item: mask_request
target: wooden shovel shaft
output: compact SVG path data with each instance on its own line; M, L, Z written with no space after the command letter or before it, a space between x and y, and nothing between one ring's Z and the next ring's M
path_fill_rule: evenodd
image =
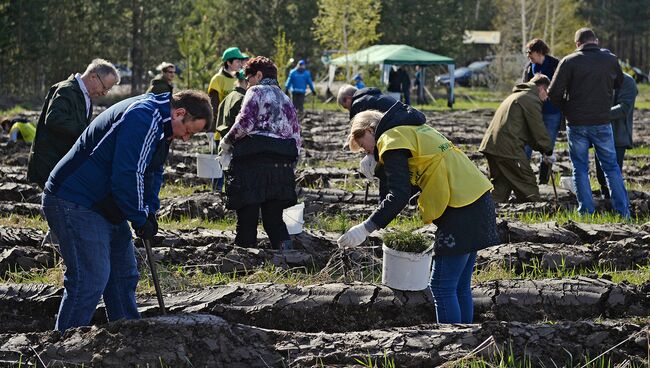
M147 239L143 239L143 241L147 255L147 262L149 266L159 306L162 314L165 315L166 313L163 297L159 282L152 250L151 240Z
M554 193L555 202L556 212L559 208L559 203L557 191L555 182L555 178L553 174L552 165L550 165L549 168L549 170L551 174L551 180Z

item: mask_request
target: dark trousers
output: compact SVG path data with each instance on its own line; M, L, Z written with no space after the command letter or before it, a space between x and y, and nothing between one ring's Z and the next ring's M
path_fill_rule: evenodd
M292 92L292 100L293 104L297 111L301 114L304 112L304 108L305 94L303 93L296 92Z
M596 171L597 179L599 183L601 188L601 192L606 198L610 197L609 189L607 185L606 179L603 171L600 165L599 160L596 153ZM626 149L625 147L615 147L616 155L617 162L622 172L623 163Z
M290 239L287 229L282 217L283 209L287 207L287 201L269 201L267 202L248 205L241 208L236 211L237 216L236 233L235 243L239 246L248 247L256 245L257 235L257 228L260 210L261 208L263 226L274 248L280 248L280 244L284 241Z

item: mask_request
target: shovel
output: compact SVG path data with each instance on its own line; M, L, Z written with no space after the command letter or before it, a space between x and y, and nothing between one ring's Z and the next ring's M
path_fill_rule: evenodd
M162 315L165 315L166 313L163 297L159 282L152 250L151 241L150 239L143 239L144 244L147 256L147 262L149 266L158 302Z
M552 164L550 164L548 169L550 172L551 181L554 193L555 203L555 207L556 213L559 209L559 203L557 191L555 182L555 178L553 172L553 168Z

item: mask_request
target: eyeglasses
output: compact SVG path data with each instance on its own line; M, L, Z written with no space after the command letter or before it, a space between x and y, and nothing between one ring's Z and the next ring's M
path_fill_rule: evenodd
M533 51L530 50L526 50L526 54L528 55L532 54Z
M175 70L168 70L166 71L164 72L166 73L175 74Z
M111 88L107 88L103 82L103 81L98 73L96 73L96 75L99 80L101 84L103 89L103 93L107 93L110 89Z

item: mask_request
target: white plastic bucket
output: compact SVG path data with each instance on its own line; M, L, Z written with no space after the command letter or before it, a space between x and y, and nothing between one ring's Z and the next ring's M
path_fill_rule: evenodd
M383 284L393 289L408 291L418 291L426 289L429 285L431 277L431 266L433 254L433 245L422 253L414 253L398 251L383 245L382 285Z
M208 154L197 154L197 176L201 178L221 178L223 174L221 166L218 161L218 155Z
M573 179L571 176L561 176L560 179L559 183L559 187L563 189L569 190L571 193L576 194L576 191L574 186Z
M287 227L288 233L291 235L300 234L303 230L304 219L303 221L304 206L305 207L304 203L300 203L291 207L284 209L283 214L283 220Z

